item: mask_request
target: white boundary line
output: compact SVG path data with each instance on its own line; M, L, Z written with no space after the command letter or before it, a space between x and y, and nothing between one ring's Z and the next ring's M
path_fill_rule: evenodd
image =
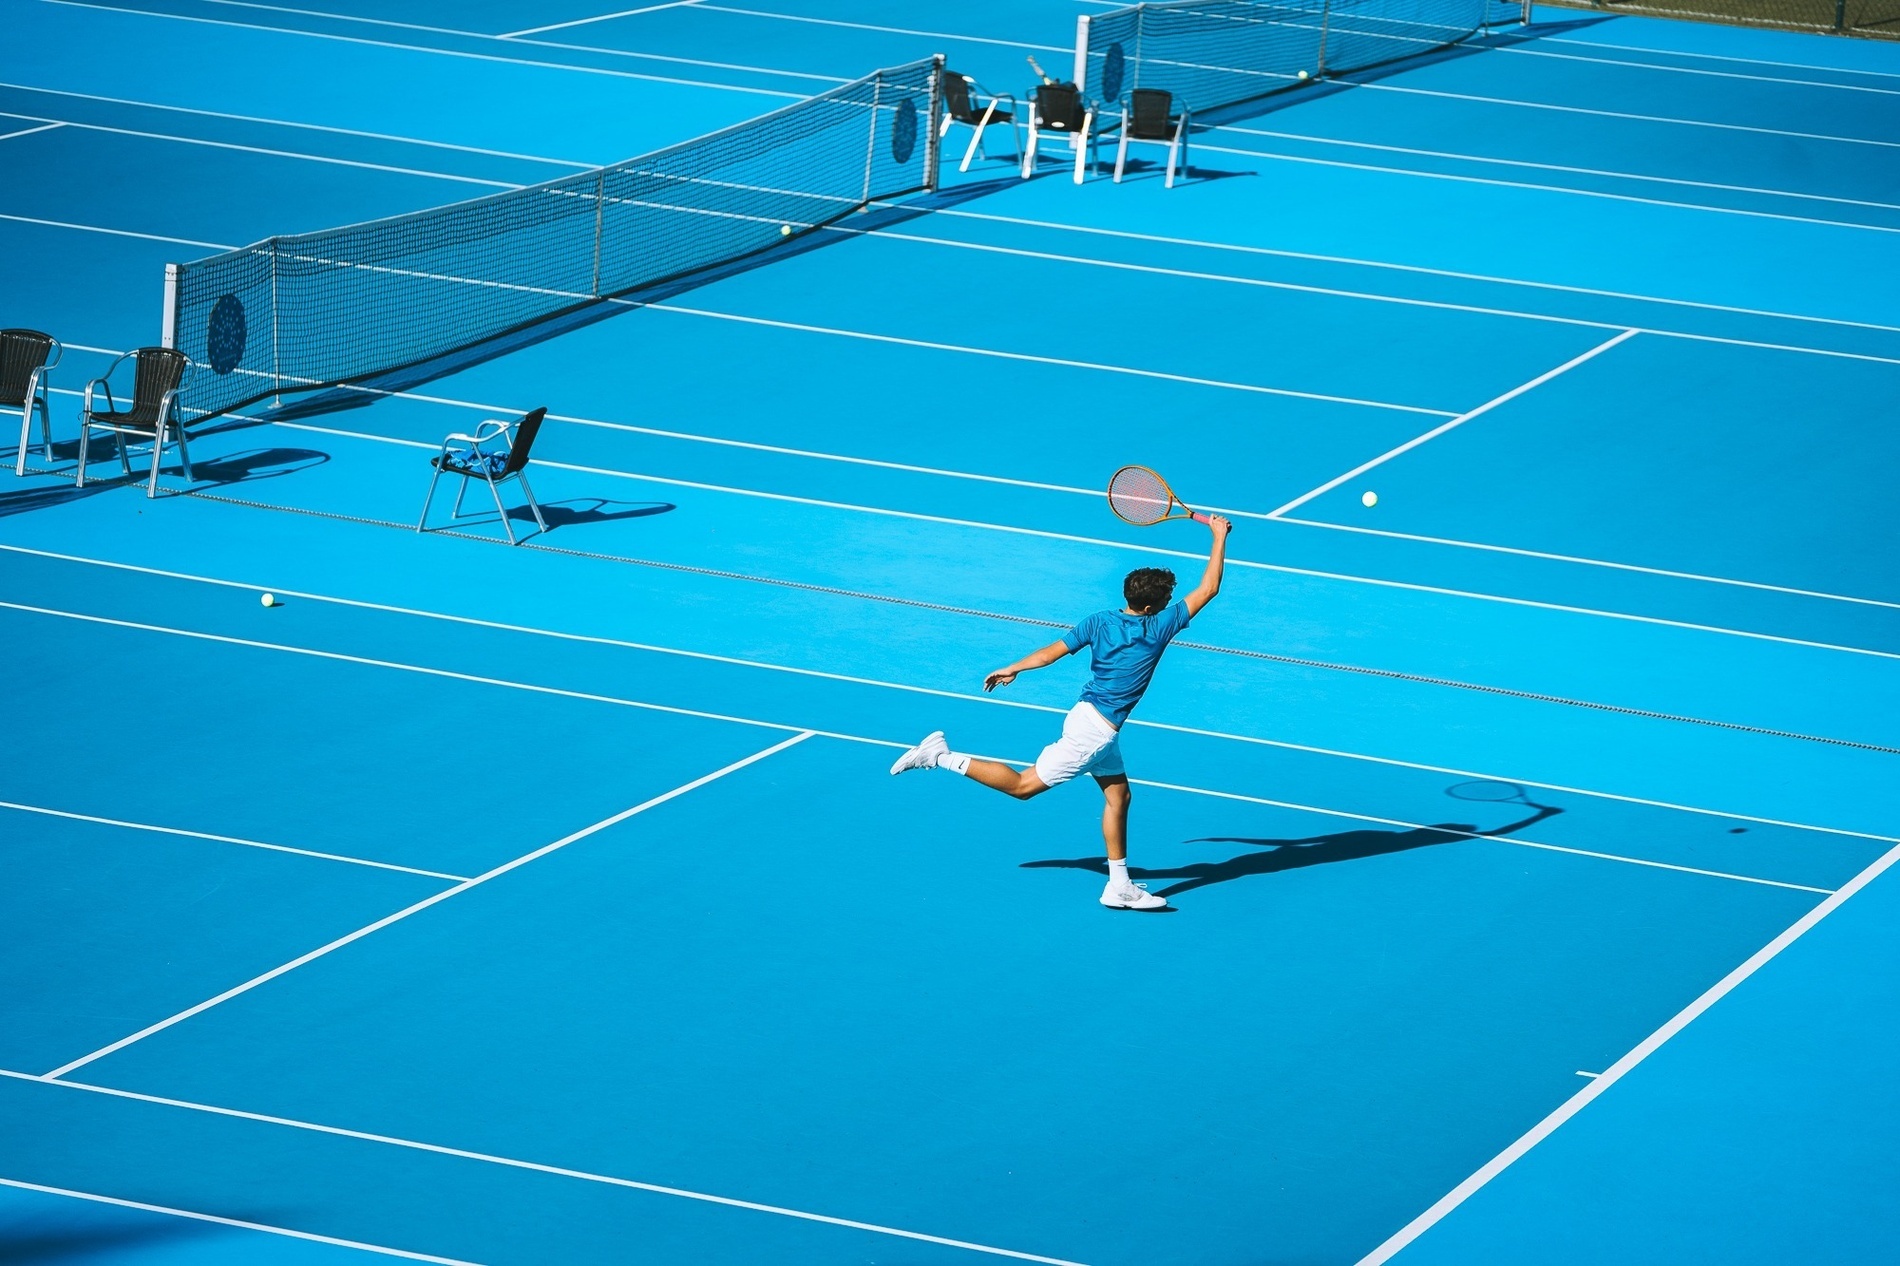
M1552 103L1521 100L1381 83L1352 83L1355 88L1503 106L1580 114L1599 117L1774 136L1796 139L1868 146L1886 149L1900 148L1900 141L1821 134L1740 124L1650 115ZM70 2L70 0L48 0L48 2Z
M46 4L147 18L165 19L279 35L307 38L469 60L524 66L533 68L695 87L797 100L806 94L565 63L496 55L301 29L115 6L88 0L39 0Z
M500 39L513 39L628 17L661 10L695 5L699 0L666 0L666 2L647 5L643 7L631 9L500 34Z
M1053 46L989 37L872 24L727 6L703 1L696 6L702 10L744 16L876 32L999 46L1008 48L1071 54L1073 46Z
M1268 518L1276 518L1377 467L1568 372L1635 336L1640 331L1627 328L1621 333L1572 358L1560 365L1414 438L1379 455L1304 493L1269 513Z
M1369 141L1272 130L1229 124L1207 130L1319 145L1328 145L1452 161L1665 185L1869 208L1879 210L1900 211L1900 204L1807 192L1662 176L1631 172L1378 143ZM1563 192L1572 192L1567 186L1545 186Z
M1621 1079L1654 1052L1900 859L1900 846L1883 855L1741 964L1485 1165L1358 1262L1357 1266L1380 1266L1419 1237Z
M37 126L9 133L0 134L0 141L7 141L53 130L63 126L64 122L54 121ZM24 118L30 118L33 116L19 116L9 115L5 117Z
M213 250L230 249L222 244L136 231L118 229L4 213L0 213L0 220L26 224L172 244L184 245Z
M813 736L812 731L800 731L791 737L592 824L375 921L169 1017L46 1073L41 1080L52 1081L204 1012L402 920L586 838L776 754Z
M472 1262L313 1233L289 1228L93 1193L0 1177L0 1186L226 1226L400 1258L449 1266L479 1266Z
M1491 50L1512 54L1534 56L1603 65L1749 81L1900 96L1900 89L1885 88L1863 85L1797 79L1691 67L1673 66L1611 58L1553 52L1546 49L1531 49L1504 46Z
M235 845L375 868L453 882L464 882L467 877L364 858L275 844L218 834L135 822L8 801L0 801L0 809L140 831Z
M253 0L203 0L204 3L236 8L311 17L327 20L444 35L480 41L489 41L715 69L731 70L780 78L801 79L834 84L850 83L854 76L829 75L592 45L500 35L492 33L257 2ZM727 85L708 84L714 88Z
M598 164L380 132L205 109L5 82L0 82L0 89L200 117L411 145L477 155L591 170Z
M540 694L820 737L898 750L908 749L909 743L517 681L324 650L0 601L0 607L39 615L394 670ZM1129 726L1477 780L1500 781L1591 798L1882 843L1900 843L1900 838L1688 805L1533 780L1144 719L1130 719ZM518 625L279 587L274 591L302 599L579 642L604 645L1040 713L1063 715L1063 708L717 655L710 653ZM256 585L11 546L0 546L7 551L226 587L256 589ZM1278 801L1259 801L1352 820L1363 817L1353 812ZM1211 790L1156 783L1171 789L1224 798L1250 800L1255 798Z
M1900 602L1890 601L1656 567L1454 538L1447 538L1288 516L1274 521L1286 524L1496 553L1746 589L1895 610L1900 610Z
M0 1068L0 1078L49 1084L75 1091L300 1130L549 1175L746 1210L1054 1266L1083 1266L1076 1262L788 1208L661 1185L409 1139L80 1082L62 1081L46 1083L44 1078Z
M1883 233L1900 233L1900 226L1890 226L1692 202L1526 181L1362 163L1201 143L1195 146L1196 152L1211 152L1298 164L1522 190L1616 201L1676 209Z
M1578 39L1570 37L1546 36L1543 41L1607 49L1627 53L1644 53L1661 56L1680 57L1797 69L1883 78L1900 78L1900 73L1892 72L1731 56L1682 50L1672 50Z

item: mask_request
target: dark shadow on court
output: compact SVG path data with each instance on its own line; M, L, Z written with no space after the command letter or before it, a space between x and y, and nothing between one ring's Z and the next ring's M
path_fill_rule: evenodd
M92 497L122 486L123 481L116 479L92 483L82 488L75 487L69 479L51 486L29 487L0 492L0 518L53 508Z
M76 1228L13 1226L0 1231L0 1266L49 1266L60 1263L94 1263L120 1259L143 1247L172 1246L218 1233L221 1228L182 1219L171 1218L134 1225Z
M1484 831L1470 823L1443 823L1404 830L1360 829L1302 838L1202 837L1185 843L1245 844L1256 850L1221 860L1168 868L1129 867L1129 875L1139 881L1176 880L1164 888L1151 888L1159 896L1170 899L1191 890L1245 878L1301 868L1387 855L1424 847L1473 839L1507 837L1564 811L1553 806L1532 806L1535 811L1518 821ZM1088 870L1107 876L1107 861L1099 855L1086 858L1023 862L1022 868L1058 868Z
M193 471L197 482L227 485L293 475L329 463L331 455L318 450L274 447L251 449L193 462Z
M602 523L648 517L675 511L675 503L653 502L625 502L593 497L541 503L542 514L550 531L563 527ZM510 507L508 514L511 520L533 522L532 512L525 506Z

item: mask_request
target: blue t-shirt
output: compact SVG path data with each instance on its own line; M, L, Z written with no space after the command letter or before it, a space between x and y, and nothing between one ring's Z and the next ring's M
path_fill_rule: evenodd
M1083 620L1061 639L1073 654L1086 644L1092 651L1092 677L1080 696L1119 729L1147 688L1163 651L1174 637L1188 626L1191 617L1184 601L1178 601L1152 616L1135 616L1120 610L1099 611Z

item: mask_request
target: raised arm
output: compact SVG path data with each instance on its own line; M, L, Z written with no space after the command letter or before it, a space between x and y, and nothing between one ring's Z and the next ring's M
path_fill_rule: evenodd
M984 686L986 692L1011 683L1019 673L1045 667L1069 655L1071 651L1065 640L1057 640L1008 666L987 675Z
M1232 527L1230 520L1218 515L1208 517L1212 540L1209 557L1202 579L1195 589L1185 596L1184 601L1190 616L1198 615L1202 608L1219 593L1224 570L1226 539Z

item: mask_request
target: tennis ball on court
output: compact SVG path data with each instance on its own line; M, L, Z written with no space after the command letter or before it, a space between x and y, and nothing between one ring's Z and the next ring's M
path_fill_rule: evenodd
M1297 77L1301 80L1305 80L1309 78L1309 74L1307 70L1302 69L1298 71Z
M1375 506L1378 501L1378 496L1375 492L1368 490L1362 494L1361 500L1363 505L1369 508Z
M273 593L266 592L261 595L260 599L261 605L268 609L278 605L278 601Z
M780 232L782 236L789 237L793 231L792 227L789 224L781 225Z

